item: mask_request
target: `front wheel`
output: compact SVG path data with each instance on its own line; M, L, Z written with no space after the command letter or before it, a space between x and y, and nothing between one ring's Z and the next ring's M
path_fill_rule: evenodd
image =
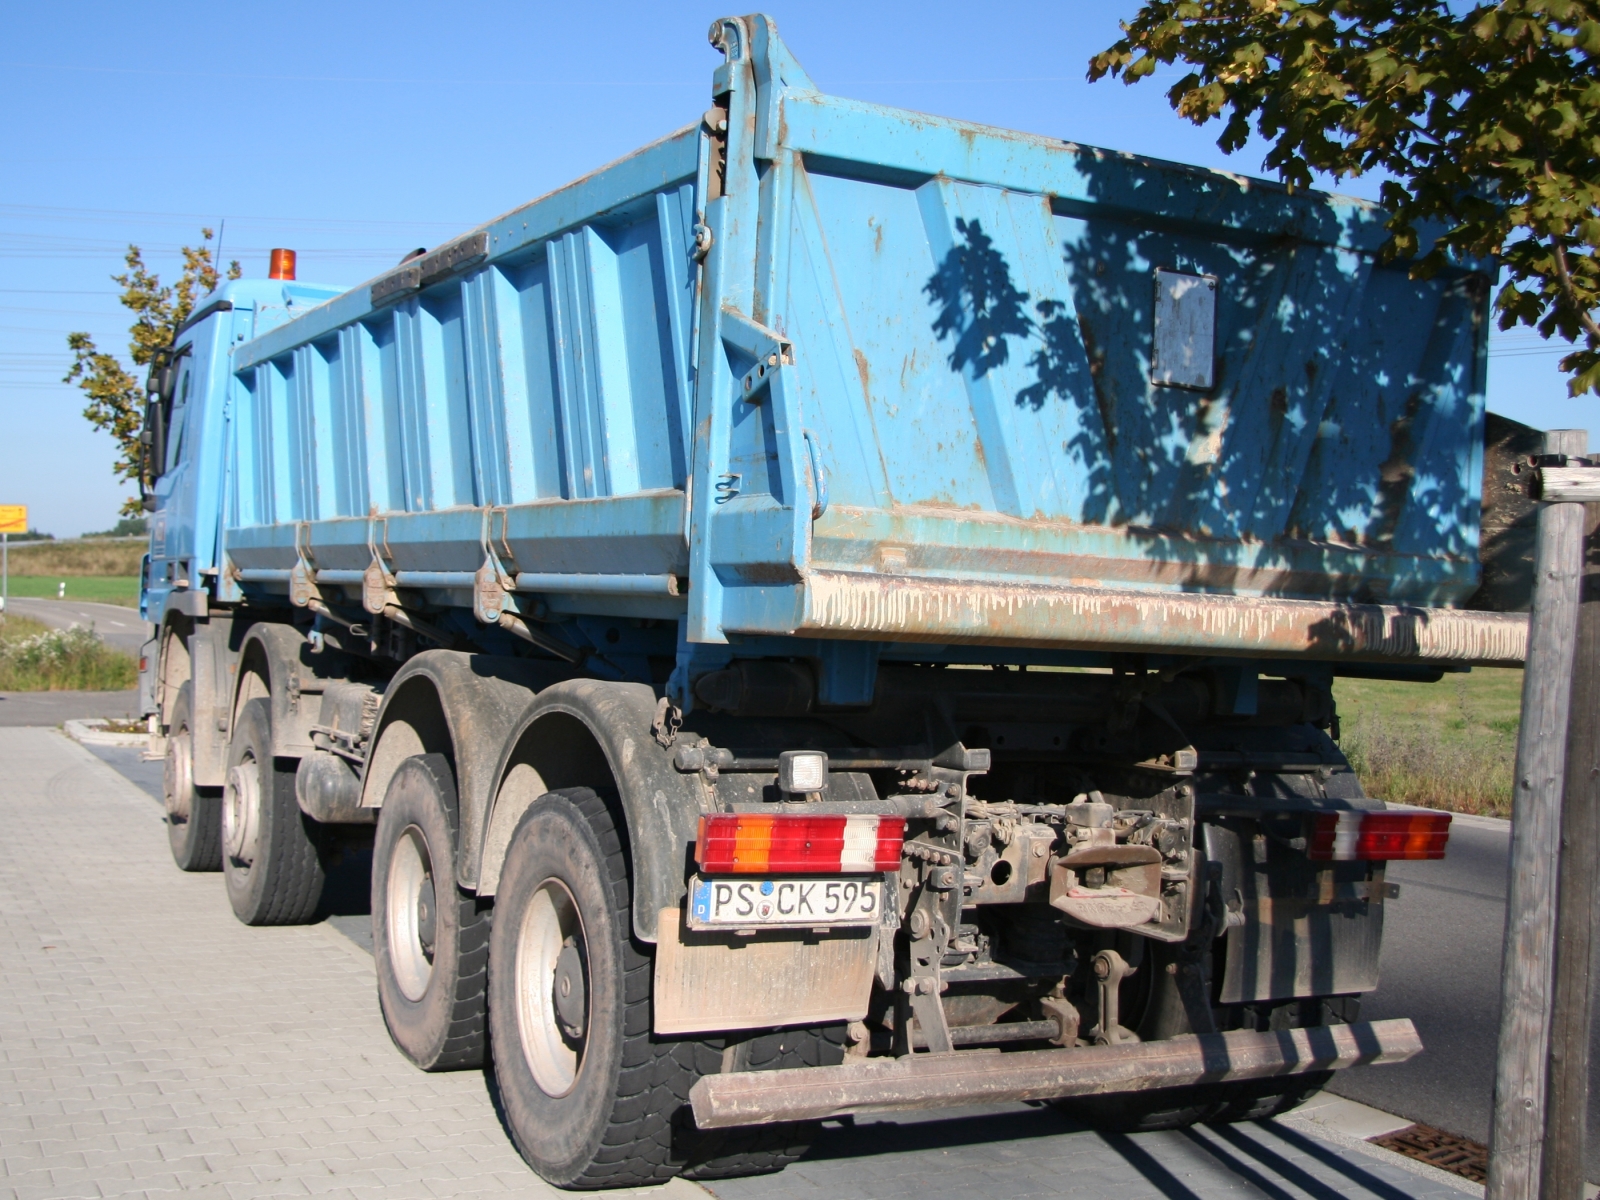
M237 917L247 925L282 925L307 923L315 915L323 891L324 873L315 837L314 823L301 812L295 794L295 770L273 758L270 700L257 697L241 708L230 746L228 775L222 802L223 867L229 900Z
M163 770L163 788L170 848L175 863L182 870L190 872L217 871L222 867L221 829L221 797L215 790L199 788L193 781L192 684L185 682L175 700L169 724Z

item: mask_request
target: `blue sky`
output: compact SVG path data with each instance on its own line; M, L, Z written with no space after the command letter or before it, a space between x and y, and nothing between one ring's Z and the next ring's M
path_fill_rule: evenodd
M130 241L164 277L177 275L178 248L205 224L223 229L223 258L240 258L247 274L264 275L270 246L297 248L302 279L354 285L418 246L431 246L691 121L705 108L717 55L704 38L720 3L279 3L263 4L8 4L0 64L0 310L0 503L29 503L35 526L63 537L111 525L127 488L112 477L113 443L83 421L81 393L59 381L69 362L65 333L85 329L104 347L125 351L127 317L109 280ZM1162 82L1086 84L1085 60L1112 41L1136 2L850 4L775 0L767 6L796 55L824 90L873 101L1242 172L1260 173L1261 147L1226 157L1213 144L1218 128L1196 128L1169 112ZM1491 342L1490 407L1539 427L1599 426L1594 399L1568 401L1553 346L1524 331ZM1360 180L1340 190L1370 196L1373 187Z

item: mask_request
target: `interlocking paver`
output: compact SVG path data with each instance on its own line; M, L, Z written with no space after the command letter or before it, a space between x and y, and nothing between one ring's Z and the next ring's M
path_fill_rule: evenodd
M184 875L170 865L159 805L88 753L51 730L0 728L0 1093L0 1200L279 1200L424 1200L559 1195L525 1168L500 1126L481 1073L423 1075L392 1050L377 1010L370 956L332 926L248 930L231 917L219 875ZM1285 1124L1115 1138L1075 1128L1046 1108L1003 1107L826 1126L810 1157L780 1175L655 1189L662 1200L713 1194L728 1200L916 1200L933 1188L945 1197L1004 1200L1092 1193L1103 1200L1221 1200L1225 1197L1460 1200L1474 1191L1402 1168L1390 1156L1331 1145Z
M559 1196L528 1171L500 1129L480 1074L424 1075L393 1052L377 1012L370 968L317 928L247 929L232 918L219 875L183 875L166 859L161 811L148 797L53 730L3 729L0 743L0 1042L10 1083L0 1083L0 1196L20 1200L179 1194L249 1200L288 1195L433 1197L424 1180L445 1179L481 1195ZM462 1137L439 1138L437 1121Z

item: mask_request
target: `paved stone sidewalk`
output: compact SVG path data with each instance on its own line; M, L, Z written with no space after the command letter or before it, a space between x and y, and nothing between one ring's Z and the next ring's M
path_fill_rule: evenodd
M405 1200L410 1197L560 1194L532 1176L510 1145L495 1117L481 1072L423 1075L393 1051L377 1013L369 958L327 927L248 929L233 919L219 874L183 875L169 862L160 808L146 795L54 730L5 729L0 732L0 1193L9 1200L171 1194L237 1198L319 1195Z
M254 931L234 921L218 875L183 875L170 864L159 805L106 764L51 729L0 730L0 1200L57 1200L126 1196L279 1197L554 1196L511 1149L479 1072L422 1075L392 1050L377 1010L369 955L335 925ZM1333 1144L1302 1121L1121 1139L1073 1128L1051 1110L1018 1105L826 1126L810 1157L779 1176L717 1182L708 1189L723 1200L885 1200L935 1189L943 1197L991 1200L1090 1194L1102 1199L1261 1197L1324 1200L1455 1200L1481 1192L1368 1147ZM662 1200L706 1195L697 1185L677 1181L653 1193Z

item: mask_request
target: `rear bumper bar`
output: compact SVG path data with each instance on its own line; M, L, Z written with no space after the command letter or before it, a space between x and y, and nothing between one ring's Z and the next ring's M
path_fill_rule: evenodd
M690 1099L697 1127L705 1129L831 1117L853 1112L950 1107L986 1102L1052 1099L1308 1073L1366 1064L1403 1062L1421 1051L1421 1040L1409 1019L1382 1021L1264 1033L1244 1032L1180 1037L1152 1043L1000 1054L978 1051L918 1055L828 1067L724 1074L704 1077L693 1086Z

